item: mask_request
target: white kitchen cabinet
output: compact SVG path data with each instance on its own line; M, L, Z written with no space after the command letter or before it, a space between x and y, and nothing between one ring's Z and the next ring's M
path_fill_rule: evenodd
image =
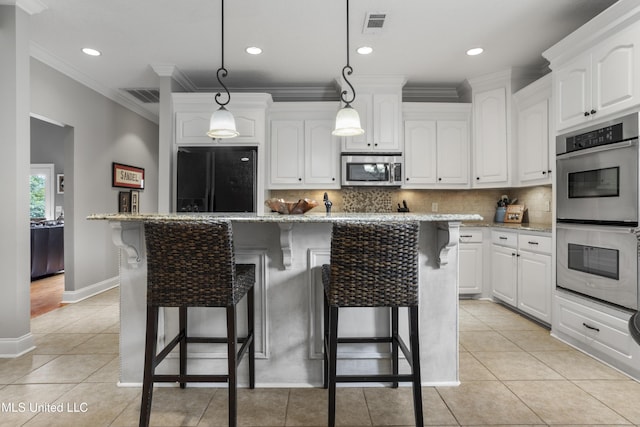
M549 74L514 94L516 121L516 139L515 143L517 162L517 174L519 186L540 185L551 184L551 165L555 163L555 148L551 134L552 130L550 124L551 75Z
M405 181L402 188L469 188L469 181L470 111L470 104L461 104L433 103L429 105L417 103L409 103L402 107L405 119L404 131Z
M484 279L484 252L483 233L482 229L475 229L464 227L460 228L460 237L458 257L459 259L459 295L480 294L483 292Z
M517 272L518 263L517 258L517 234L512 232L508 232L492 230L491 273L492 292L493 296L510 305L516 307L517 289L517 281L518 277Z
M339 179L339 140L331 134L334 122L330 120L271 120L269 188L274 189L307 188L338 188L340 184Z
M405 78L394 76L361 76L349 78L356 91L356 98L351 105L358 111L362 127L366 132L362 135L343 138L342 152L374 152L397 153L402 152L403 148L402 140L402 87L405 82ZM340 86L350 91L343 81L339 81Z
M517 308L546 323L551 324L552 285L551 238L525 234L519 234L517 298Z
M611 114L637 106L640 102L640 52L638 48L640 41L640 24L636 24L601 41L589 50L581 52L567 62L557 65L552 62L555 78L556 117L557 131L584 123L590 120L604 118Z
M632 313L607 304L602 303L558 289L555 294L554 301L554 310L552 326L552 335L621 370L636 378L640 377L640 348L630 335L628 323Z
M492 234L491 273L492 293L494 297L547 324L551 324L552 285L551 280L551 237L523 232L512 232L493 229Z
M400 136L401 97L396 94L362 94L358 92L356 99L352 105L359 113L362 127L366 132L362 135L344 138L344 152L398 152L402 151Z
M508 152L507 101L507 95L505 86L475 93L473 94L473 146L474 186L493 186L508 183Z

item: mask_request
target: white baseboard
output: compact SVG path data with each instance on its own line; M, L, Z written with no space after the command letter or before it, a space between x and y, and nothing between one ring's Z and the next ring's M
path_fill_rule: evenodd
M62 303L76 303L118 286L119 286L119 276L116 276L89 286L88 286L76 291L64 291L62 297Z
M20 356L34 349L35 347L33 337L31 333L27 333L21 337L15 338L0 338L0 358L15 358Z

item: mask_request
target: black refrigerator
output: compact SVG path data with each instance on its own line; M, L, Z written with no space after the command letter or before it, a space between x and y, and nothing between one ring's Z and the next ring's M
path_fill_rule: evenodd
M257 149L253 147L182 147L178 149L177 160L177 189L176 212L256 212L256 179Z

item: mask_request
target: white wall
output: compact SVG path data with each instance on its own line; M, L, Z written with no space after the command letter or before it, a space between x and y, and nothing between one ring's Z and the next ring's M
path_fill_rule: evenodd
M112 242L110 228L106 222L85 220L92 213L108 213L117 212L117 196L119 189L111 187L111 170L113 161L145 168L145 187L140 196L140 212L153 212L157 210L158 200L158 125L149 121L42 63L31 58L31 112L65 124L73 129L65 143L65 291L71 293L118 276L118 252Z

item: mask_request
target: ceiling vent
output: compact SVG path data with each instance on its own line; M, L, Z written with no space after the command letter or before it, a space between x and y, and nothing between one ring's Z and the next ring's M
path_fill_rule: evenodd
M363 34L376 34L381 32L383 28L385 21L386 17L386 13L374 12L367 12L365 16L364 28L363 29Z
M121 89L123 90L135 98L139 101L146 104L151 103L159 103L160 98L159 97L159 89L131 88L126 89Z

